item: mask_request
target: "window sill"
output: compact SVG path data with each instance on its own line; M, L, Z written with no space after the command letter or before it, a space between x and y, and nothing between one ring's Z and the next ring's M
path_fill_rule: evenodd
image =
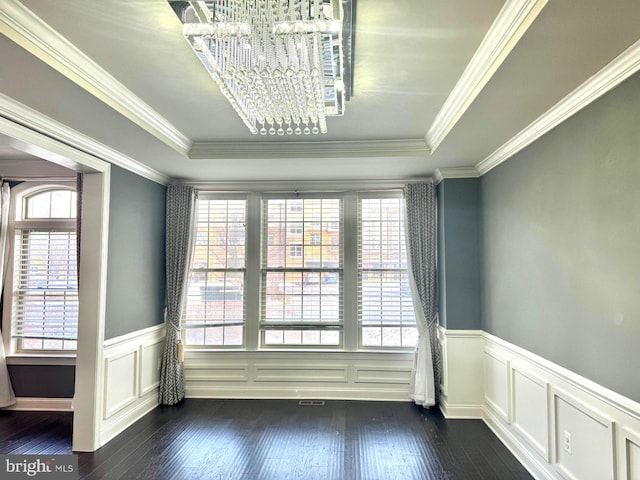
M6 356L7 365L23 365L72 366L76 365L76 354L14 354Z

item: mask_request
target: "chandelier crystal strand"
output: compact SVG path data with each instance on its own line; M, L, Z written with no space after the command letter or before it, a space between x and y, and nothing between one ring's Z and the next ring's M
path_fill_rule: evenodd
M253 134L288 135L327 133L326 115L343 115L343 94L338 87L343 85L341 74L342 45L341 28L342 0L229 0L185 1L169 0L170 3L179 3L183 6L175 9L183 23L183 34L218 85L221 91Z

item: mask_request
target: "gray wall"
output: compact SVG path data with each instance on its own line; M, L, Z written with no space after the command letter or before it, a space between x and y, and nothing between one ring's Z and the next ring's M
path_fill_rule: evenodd
M9 365L8 369L15 395L19 397L65 398L72 398L74 394L75 384L75 366L33 365Z
M479 229L480 212L479 179L446 179L438 185L437 195L438 203L438 263L440 324L449 329L481 329L480 307L480 290Z
M638 74L598 100L481 179L483 288L482 323L484 330L542 356L636 401L640 401L640 212L640 78Z
M166 187L136 175L118 167L112 165L109 231L105 338L108 339L162 323L165 298L165 211Z

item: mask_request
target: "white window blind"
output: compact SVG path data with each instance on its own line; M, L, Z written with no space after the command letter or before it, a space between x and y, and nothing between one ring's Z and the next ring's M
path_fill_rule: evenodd
M262 343L266 346L313 346L334 347L342 344L343 315L342 294L343 263L341 246L342 218L342 198L306 198L270 198L263 201L263 238L261 319L260 323Z
M417 333L407 268L402 199L398 197L368 198L364 197L359 200L358 257L358 317L360 333L360 343L362 347L402 347L415 346L417 339Z
M187 294L184 318L184 327L186 331L186 344L190 346L200 346L213 345L220 347L236 347L244 345L245 305L246 245L246 199L228 198L208 198L204 196L198 200L195 239L189 273Z
M18 340L18 351L38 350L75 350L77 346L78 313L77 260L75 222L75 191L54 189L32 195L25 199L25 206L16 222L14 250L14 261L12 317L12 337Z

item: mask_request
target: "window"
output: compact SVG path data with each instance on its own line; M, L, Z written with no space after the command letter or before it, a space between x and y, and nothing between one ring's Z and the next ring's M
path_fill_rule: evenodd
M327 230L329 223L341 220L342 202L340 198L303 198L297 199L275 198L264 200L264 218L268 219L264 227L263 238L267 241L271 236L275 241L266 244L262 262L262 287L261 338L263 346L313 346L334 347L341 345L342 319L341 290L342 260L340 251L331 251L330 244L322 245L322 233ZM300 226L305 233L304 244L290 243L291 225Z
M390 350L407 349L415 346L417 337L408 274L404 241L403 202L399 192L369 193L355 193L282 195L253 193L245 195L201 193L198 201L195 240L189 275L184 327L186 343L190 348L299 349L329 349L351 351L365 349Z
M11 307L9 311L11 328L11 351L19 353L51 353L76 351L77 345L78 306L76 223L76 192L65 185L36 186L24 184L14 189L20 192L13 197L14 211L12 228L13 232L13 259L11 273L7 284Z
M301 200L290 200L286 203L290 213L301 213L304 211L303 208L303 201Z
M358 284L359 297L358 306L358 316L360 335L360 345L364 347L404 347L416 345L417 333L407 268L401 198L364 198L359 199Z
M302 258L303 254L303 248L302 244L290 244L289 247L289 256L292 258Z
M289 225L289 233L290 235L301 236L303 235L303 227L301 223L293 223Z
M197 346L237 347L244 345L245 301L245 287L246 199L210 198L205 195L198 199L195 237L188 279L186 304L184 316L185 340L186 345Z

